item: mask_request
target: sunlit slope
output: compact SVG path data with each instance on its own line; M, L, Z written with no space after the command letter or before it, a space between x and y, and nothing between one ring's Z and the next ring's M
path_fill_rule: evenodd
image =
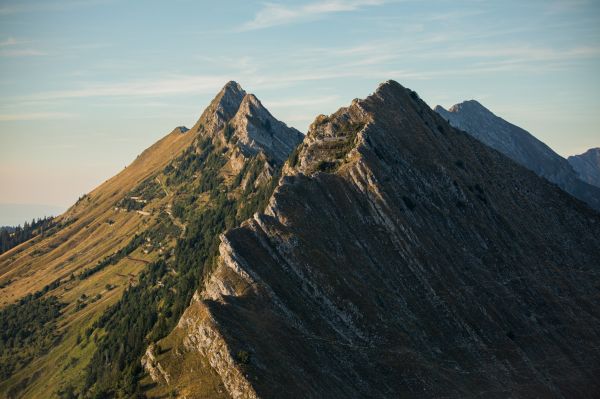
M172 394L170 388L155 387L151 379L144 379L140 361L147 347L167 335L181 315L201 278L210 271L219 233L247 218L264 205L278 179L282 162L301 139L303 134L275 119L252 94L247 94L236 82L229 82L217 95L190 130L178 128L144 152L128 167L79 200L64 214L55 219L55 224L41 235L0 256L0 308L5 334L0 335L0 397L16 398L65 397L131 397L137 392L146 392L149 396ZM220 377L205 365L206 361L193 358L181 365L186 369L204 370L202 389L192 391L210 398L225 393Z
M31 398L56 397L65 384L76 384L82 381L85 368L96 348L97 333L89 336L84 333L102 316L107 308L118 301L126 289L137 283L138 275L151 262L175 246L175 240L181 231L175 220L167 217L172 197L161 182L160 173L165 166L180 154L194 141L195 133L177 128L146 150L121 172L78 200L67 212L57 218L58 224L43 237L39 236L5 253L0 256L0 308L16 302L28 295L42 292L44 298L54 297L65 306L56 322L56 344L44 352L34 351L33 360L4 380L0 379L0 397L18 397ZM120 205L137 186L149 186L150 182L158 195L144 203L143 209L127 209ZM149 239L166 227L175 233L155 239Z
M90 266L124 246L134 234L144 229L151 221L154 215L146 215L133 211L115 210L115 204L137 185L161 169L188 146L195 139L191 130L183 134L180 128L176 129L146 150L129 166L82 198L66 212L58 218L59 226L53 234L43 238L37 237L5 253L0 256L0 283L5 286L0 289L0 306L15 302L26 294L36 292L57 279L64 279L80 269Z

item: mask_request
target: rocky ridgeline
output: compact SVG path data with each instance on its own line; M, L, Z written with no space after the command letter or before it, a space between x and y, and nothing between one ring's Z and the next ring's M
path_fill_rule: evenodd
M569 157L568 161L579 176L580 179L595 186L600 187L600 148L592 148L585 152L585 153Z
M545 144L523 129L508 122L494 114L474 99L453 105L448 111L438 105L434 110L453 126L464 131L539 175L554 183L577 198L587 203L595 209L600 211L600 188L592 182L585 179L581 179L572 162L565 159L556 153ZM600 174L598 167L596 173Z
M272 397L384 397L592 397L600 391L600 312L597 301L600 254L600 215L543 179L450 125L420 100L417 94L392 81L382 84L373 95L314 122L302 145L293 154L265 211L223 235L216 270L196 295L177 326L187 352L207 357L233 398Z
M302 134L297 130L274 118L270 113L253 94L247 94L238 83L231 81L226 84L203 113L192 129L198 132L211 135L219 134L221 140L231 144L237 146L246 157L250 157L262 152L270 159L279 164L283 163L292 151L303 138Z

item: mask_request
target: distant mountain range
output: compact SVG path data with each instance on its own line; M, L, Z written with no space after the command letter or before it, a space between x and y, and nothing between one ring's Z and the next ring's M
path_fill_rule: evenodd
M592 148L582 154L571 156L567 159L580 178L582 180L590 184L600 187L600 148Z
M226 83L190 129L179 126L138 156L128 167L86 195L34 237L0 254L0 396L10 398L448 398L491 397L595 398L600 389L600 307L598 301L600 266L600 214L548 180L552 178L579 196L593 194L594 187L579 180L569 164L529 134L495 116L477 103L435 113L415 92L389 80L364 99L356 99L333 114L317 116L305 135L274 118L258 99L234 82Z
M453 126L464 131L539 175L556 184L564 190L597 210L600 210L600 188L597 184L593 186L593 177L600 173L597 165L595 174L592 160L593 155L568 161L556 153L552 149L525 130L497 116L474 99L451 106L448 110L438 105L433 109ZM582 172L576 171L572 163L580 165ZM580 178L581 173L592 178Z

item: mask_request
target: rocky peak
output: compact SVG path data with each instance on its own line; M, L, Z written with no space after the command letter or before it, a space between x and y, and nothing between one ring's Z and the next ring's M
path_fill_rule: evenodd
M204 132L210 135L214 134L223 128L226 123L235 115L246 93L238 83L234 81L230 81L222 88L204 111L193 129L196 132Z
M381 84L373 94L363 100L355 99L350 106L342 108L330 116L320 115L313 122L297 156L292 158L291 166L302 173L309 174L319 171L332 172L343 168L361 158L360 154L364 153L364 149L377 147L377 154L384 154L388 145L387 140L393 140L393 137L376 140L371 132L380 131L390 125L398 123L410 123L406 132L410 132L412 142L416 142L440 133L440 122L436 116L414 91L405 88L397 82L391 80ZM285 173L291 173L290 169Z
M455 105L446 110L440 106L435 106L435 111L453 126L464 131L485 144L499 151L510 158L541 176L556 184L563 189L596 209L600 210L600 191L588 181L580 178L573 168L573 164L562 157L541 141L525 130L497 116L475 100L470 100Z
M581 179L586 182L600 188L600 148L592 148L582 154L568 157L568 161Z
M216 96L205 110L194 127L194 131L200 134L210 136L219 143L237 147L242 154L247 157L254 155L261 151L271 160L282 165L291 152L303 139L303 135L297 130L274 118L258 99L255 95L246 93L238 83L230 80Z
M599 262L600 218L597 213L503 155L449 125L411 91L390 80L365 100L358 100L329 116L318 116L270 200L267 210L222 235L217 269L183 315L179 327L189 350L207 356L232 397L345 397L349 398L505 396L592 397L600 388L595 377L600 369L597 350L600 339L600 318L593 298Z
M473 100L467 100L460 103L454 105L449 108L447 112L453 112L455 113L463 111L478 111L482 112L491 113L490 111L477 101L472 99ZM445 109L439 105L435 106L435 111L445 111Z
M467 100L460 103L455 104L448 108L448 110L437 104L434 111L443 116L447 118L452 116L452 114L456 115L465 114L476 114L480 117L497 117L490 110L477 101L472 99L473 100Z
M219 107L218 109L230 118L235 113L244 97L245 97L246 93L238 83L234 81L229 81L217 95Z
M293 150L303 140L303 135L297 130L274 118L270 113L253 94L246 94L240 104L236 114L231 120L230 124L233 129L233 134L236 139L236 144L246 156L253 155L262 150L268 157L281 164L285 161Z

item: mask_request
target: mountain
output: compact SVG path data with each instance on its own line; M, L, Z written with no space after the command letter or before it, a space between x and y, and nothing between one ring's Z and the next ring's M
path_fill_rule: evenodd
M301 133L274 118L253 94L248 94L234 81L223 87L192 128L178 127L138 156L132 164L88 194L83 196L66 212L52 221L52 226L28 241L0 255L0 396L32 398L49 397L71 397L75 392L86 393L86 397L130 397L136 394L141 357L149 341L163 337L173 328L204 275L210 274L211 264L218 247L218 234L246 219L264 205L277 181L285 158L304 137Z
M225 85L189 130L180 126L141 154L132 164L88 194L31 239L0 255L0 394L8 398L267 398L510 397L593 398L600 390L600 309L597 304L600 261L600 215L550 182L446 122L413 92L390 80L365 100L356 100L330 116L318 115L306 136L276 120L257 99L232 81Z
M582 154L568 157L568 161L576 172L581 180L600 188L600 148L592 148Z
M600 189L581 180L568 161L557 154L551 149L528 132L512 124L497 116L475 100L469 100L453 106L448 110L438 105L434 110L453 126L466 132L487 145L499 151L515 161L557 185L577 198L587 203L596 210L600 210Z
M417 94L390 80L365 100L359 100L329 116L319 116L283 169L283 175L263 211L221 235L214 272L205 279L170 335L148 346L142 362L155 384L178 397L288 398L503 397L593 398L600 390L600 309L597 302L600 265L600 215L562 190L460 130L454 128L419 99Z

